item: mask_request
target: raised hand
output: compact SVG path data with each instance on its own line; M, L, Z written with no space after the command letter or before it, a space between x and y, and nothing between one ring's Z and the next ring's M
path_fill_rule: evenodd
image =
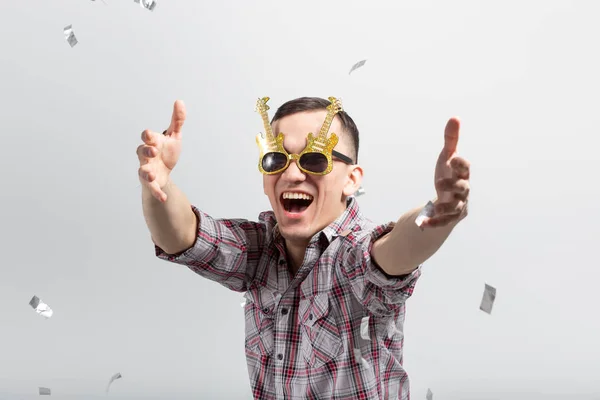
M434 216L423 221L422 228L444 226L452 223L457 222L466 217L468 209L467 206L470 189L469 178L470 180L470 163L465 159L457 155L457 150L460 128L460 122L458 118L454 117L449 120L445 128L444 139L444 146L437 160L435 172L435 186L438 198L435 204L435 212Z
M177 100L174 104L172 118L169 128L161 134L146 129L142 134L142 140L144 143L137 148L137 153L140 163L140 167L138 171L139 177L141 184L148 188L154 197L163 203L167 201L167 196L163 189L169 180L170 174L178 161L181 151L181 146L182 128L186 117L186 113L184 104L181 100Z

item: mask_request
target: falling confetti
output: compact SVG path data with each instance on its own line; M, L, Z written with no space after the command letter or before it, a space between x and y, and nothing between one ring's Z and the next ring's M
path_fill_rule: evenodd
M135 3L140 4L140 6L147 9L151 11L153 11L156 5L156 1L154 0L134 0Z
M481 302L480 309L481 310L489 314L491 314L492 309L496 296L496 288L493 287L485 283L485 287L483 297Z
M362 355L361 350L357 348L354 348L354 352L355 362L362 365L366 370L370 369L370 365L368 361L363 358Z
M72 25L69 25L64 28L64 33L67 41L72 48L78 43L78 42L77 38L76 38L72 28Z
M431 390L429 388L426 395L426 400L433 400L433 394Z
M37 313L41 315L47 319L50 318L53 314L53 312L48 305L42 302L37 296L32 296L34 297L30 300L29 304Z
M362 60L354 64L349 72L349 75L355 70L365 65L365 64L367 60L365 59L366 60Z
M433 204L430 200L426 205L421 211L417 217L415 221L416 225L420 227L425 219L433 217L434 213L434 206Z
M115 373L111 378L106 388L106 390L107 394L111 385L115 380L123 378L121 377L123 376L119 373Z
M51 389L49 388L43 387L39 387L39 395L51 395Z
M363 187L361 186L357 191L355 194L355 197L358 197L365 194L366 193Z
M367 316L362 318L360 328L360 334L363 339L367 340L371 340L369 333L369 320L370 318L371 317Z

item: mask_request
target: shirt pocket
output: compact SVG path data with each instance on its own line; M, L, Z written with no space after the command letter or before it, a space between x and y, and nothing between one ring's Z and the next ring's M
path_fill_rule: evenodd
M274 343L273 329L274 323L272 317L274 305L262 305L256 302L253 297L248 291L246 297L247 301L245 305L245 329L246 333L245 344L246 353L258 356L271 356L273 351Z
M299 316L301 324L301 346L303 357L307 365L314 369L320 368L340 355L343 350L341 335L335 318L331 310L330 300L328 294L319 294L313 297L300 300L299 309Z

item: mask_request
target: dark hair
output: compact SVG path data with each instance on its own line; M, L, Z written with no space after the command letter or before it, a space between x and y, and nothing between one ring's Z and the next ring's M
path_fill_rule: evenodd
M307 111L324 110L331 104L329 100L317 97L302 97L288 101L279 107L272 119L271 124L276 121L293 114ZM340 120L343 129L350 136L352 149L354 154L348 154L356 164L358 161L359 139L359 131L353 119L344 111L340 111L336 115Z

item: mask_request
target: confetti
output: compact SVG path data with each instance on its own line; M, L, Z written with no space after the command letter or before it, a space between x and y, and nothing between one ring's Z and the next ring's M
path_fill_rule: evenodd
M365 194L365 191L363 187L361 186L357 191L355 194L355 197L358 197Z
M39 395L51 395L51 389L49 388L43 387L39 387Z
M430 200L426 205L421 211L417 217L415 221L416 225L420 227L425 219L433 217L434 213L434 206L433 204Z
M428 388L428 390L426 396L426 400L433 400L433 395L432 391Z
M121 379L122 377L121 373L115 373L111 378L106 388L106 392L108 393L110 387L113 382L118 379Z
M489 314L491 314L492 309L496 296L496 288L493 287L485 283L485 287L483 297L481 302L480 309L481 310Z
M73 48L78 42L77 38L76 38L72 28L72 25L69 25L64 28L64 31L65 37L70 46Z
M369 320L370 318L371 317L367 316L362 318L360 328L360 334L363 339L367 340L371 340L369 333Z
M149 11L153 11L156 5L156 1L154 0L134 0L135 3L140 4L141 7L144 8L148 9Z
M41 315L47 319L53 316L53 312L48 305L42 302L37 296L32 296L34 297L30 300L29 304L37 313Z
M358 62L353 65L349 73L349 75L355 70L365 65L365 64L367 60L366 59Z
M355 361L359 364L360 364L366 369L370 369L370 366L367 360L366 360L362 357L361 350L357 348L354 348L354 353Z

